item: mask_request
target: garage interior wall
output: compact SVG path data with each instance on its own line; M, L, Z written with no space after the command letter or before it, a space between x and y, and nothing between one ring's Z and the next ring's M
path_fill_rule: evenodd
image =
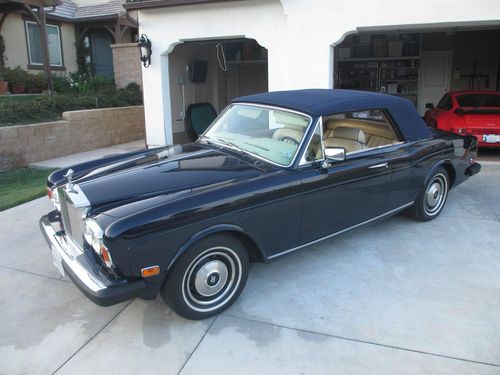
M249 56L244 56L238 61L227 60L227 73L222 70L217 59L216 44L220 42L223 47L225 40L209 42L187 42L176 46L168 56L172 126L174 143L185 143L190 141L185 122L185 115L187 107L191 104L196 103L209 102L218 114L235 97L259 92L268 91L268 79L267 64L252 64ZM198 83L191 82L189 68L195 60L203 60L208 62L207 69L206 81ZM251 46L256 42L252 40L241 41L244 51L248 49L244 46ZM184 85L184 104L182 94Z
M422 45L423 51L449 50L452 51L452 64L450 84L450 90L471 89L468 75L473 74L474 64L476 61L475 74L480 74L484 77L476 77L474 84L474 89L497 90L496 86L500 56L500 30L479 30L477 31L469 31L430 33L423 34L422 41Z

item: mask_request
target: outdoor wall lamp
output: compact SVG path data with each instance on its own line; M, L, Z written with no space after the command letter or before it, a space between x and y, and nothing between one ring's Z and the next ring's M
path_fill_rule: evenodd
M145 34L142 34L138 42L138 46L140 47L141 61L143 62L143 66L146 68L150 66L151 60L152 49L151 46L151 42Z

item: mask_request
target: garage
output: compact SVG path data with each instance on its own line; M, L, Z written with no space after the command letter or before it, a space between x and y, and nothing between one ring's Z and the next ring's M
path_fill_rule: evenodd
M239 96L268 91L267 50L254 39L240 38L236 39L192 40L178 44L168 55L171 115L173 120L174 143L185 143L195 139L204 130L220 111L226 107L231 100Z
M423 116L426 103L436 104L445 92L452 90L499 90L500 50L500 29L471 30L457 26L449 29L414 32L408 31L378 32L361 32L349 35L335 47L334 87L338 88L363 90L386 93L404 97L412 101Z

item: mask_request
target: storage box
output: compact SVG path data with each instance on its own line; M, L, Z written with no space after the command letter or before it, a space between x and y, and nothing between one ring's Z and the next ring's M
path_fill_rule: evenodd
M388 55L391 57L398 57L402 56L403 48L403 41L399 40L388 41Z
M338 50L338 58L341 59L346 59L351 58L351 48L349 47L339 47Z
M359 45L354 47L354 57L357 58L364 58L371 57L371 46L369 45Z
M387 93L391 94L395 94L398 93L398 84L396 83L389 83L387 86Z
M372 44L373 48L373 56L376 57L387 57L387 41L384 39L379 39L374 39Z

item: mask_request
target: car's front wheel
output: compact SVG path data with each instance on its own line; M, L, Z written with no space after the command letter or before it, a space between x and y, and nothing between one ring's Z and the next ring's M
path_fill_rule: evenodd
M222 234L215 234L201 240L190 247L180 258L169 272L161 291L162 298L176 313L185 318L195 320L203 319L215 315L230 306L238 297L246 283L248 273L249 263L247 251L243 244L234 236Z
M447 198L449 189L449 180L447 171L442 166L434 172L420 192L414 204L410 209L411 216L420 221L428 221L434 219L439 215L443 208Z

